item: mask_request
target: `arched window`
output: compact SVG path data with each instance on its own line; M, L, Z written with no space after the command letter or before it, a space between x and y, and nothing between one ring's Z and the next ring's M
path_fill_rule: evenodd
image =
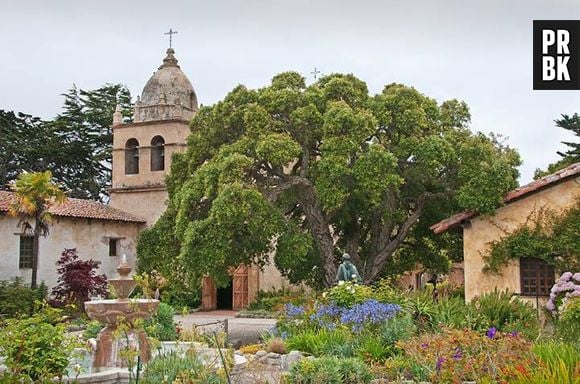
M139 143L136 139L132 138L127 141L125 145L125 174L139 174Z
M165 143L163 137L159 136L155 136L151 142L151 171L155 171L164 170L164 162L165 157L164 150L164 145Z

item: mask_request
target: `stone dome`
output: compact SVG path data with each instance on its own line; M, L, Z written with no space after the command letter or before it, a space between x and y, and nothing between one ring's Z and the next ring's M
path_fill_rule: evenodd
M148 81L143 89L141 97L137 102L135 106L135 122L142 121L160 120L178 118L191 119L197 110L198 106L197 98L192 85L186 75L182 72L174 55L174 50L169 48L161 66L159 68Z

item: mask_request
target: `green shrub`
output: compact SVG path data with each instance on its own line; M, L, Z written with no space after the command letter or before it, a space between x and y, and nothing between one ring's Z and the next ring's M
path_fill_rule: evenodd
M335 357L324 357L322 358L310 360L306 359L301 360L292 366L287 376L284 377L283 382L290 384L359 384L370 383L372 376L369 369L361 360L353 358L342 359Z
M160 303L157 312L149 319L144 322L144 327L148 334L150 336L162 341L173 341L177 340L178 336L177 330L173 318L175 314L174 308L165 303Z
M390 279L381 279L372 286L373 292L371 297L383 303L388 303L397 304L403 306L407 299L407 294L403 291L393 286Z
M203 365L201 361L190 350L184 357L175 352L171 352L154 358L145 366L142 379L142 383L147 384L172 383L193 383L216 384L221 384L225 382L224 380Z
M259 291L254 301L249 304L247 309L250 311L256 311L261 310L269 312L276 312L281 311L286 304L302 305L310 301L310 297L302 291L289 291L285 289L278 289L280 290L264 291Z
M97 338L97 337L99 333L104 327L104 325L97 321L90 321L86 326L86 328L83 333L83 340L87 340L91 338Z
M338 307L348 308L353 306L353 305L361 303L369 299L373 296L373 291L371 287L351 282L339 282L339 284L331 288L322 295L329 301L335 303Z
M468 315L469 310L463 299L459 297L449 297L440 299L439 302L434 305L434 323L454 328L462 328L468 326L468 322L470 318Z
M556 336L561 340L574 344L580 350L580 297L571 297L562 310L559 317L556 321Z
M18 316L19 315L28 315L32 314L36 301L41 301L47 298L47 288L43 281L35 290L27 286L26 286L21 278L15 278L8 281L0 281L0 317L5 317L9 318Z
M412 317L416 325L420 331L432 329L436 327L436 311L435 304L431 295L425 290L414 292L412 296L408 298L405 304L405 309Z
M390 348L393 354L395 353L396 343L400 341L405 341L412 337L417 332L417 328L409 314L405 314L388 319L382 323L379 332L378 338L382 343Z
M543 366L548 369L552 369L561 371L562 364L567 372L567 377L573 377L576 371L580 371L580 349L573 345L564 343L551 341L552 342L547 342L535 344L532 348L532 350L537 357L544 363Z
M507 291L499 291L497 288L493 291L480 296L471 301L470 305L474 311L478 313L481 317L481 323L474 327L481 330L494 327L499 331L510 332L514 331L522 333L530 339L537 337L539 330L539 325L537 317L537 310L530 304L519 299Z
M67 338L65 334L65 324L54 324L55 319L60 316L60 311L44 305L37 313L29 317L6 320L0 330L0 349L5 358L4 363L10 370L11 374L27 377L32 380L41 382L55 377L60 377L64 374L69 362L70 353L78 344L75 339Z

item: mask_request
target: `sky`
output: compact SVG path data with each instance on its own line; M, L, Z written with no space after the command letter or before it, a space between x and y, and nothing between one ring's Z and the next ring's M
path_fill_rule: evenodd
M117 1L109 0L0 0L0 109L19 111L49 119L61 112L63 94L74 85L82 89L95 89L106 83L122 83L128 86L134 98L140 94L147 80L161 63L168 45L166 33L170 28L177 31L173 43L180 66L192 82L201 105L210 105L222 99L237 83L253 88L265 86L276 73L289 70L299 71L312 83L314 67L323 74L352 73L367 83L371 93L379 93L385 85L394 82L406 84L439 101L455 98L466 101L472 112L472 131L493 132L503 135L507 144L519 150L523 160L520 183L530 182L535 168L543 168L560 157L555 152L566 148L560 141L573 140L572 135L554 125L554 121L562 114L580 113L580 91L533 91L532 86L532 20L580 20L580 0L493 0L481 1L459 0L424 1L378 0L272 0L206 1L164 0Z

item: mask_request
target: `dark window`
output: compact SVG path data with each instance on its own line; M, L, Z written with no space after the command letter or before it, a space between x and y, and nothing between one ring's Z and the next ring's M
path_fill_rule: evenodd
M551 289L555 281L555 274L554 267L541 259L533 258L520 258L520 265L521 293L524 295L539 295L544 296L549 295Z
M117 251L118 247L118 240L120 239L114 238L109 238L109 256L116 256L118 255Z
M151 171L155 171L164 170L164 160L165 156L164 151L164 143L165 145L164 139L160 136L155 136L151 142Z
M30 236L20 236L19 262L19 268L32 268L33 264L32 262L33 256L33 251L34 237Z
M127 141L125 145L125 174L139 174L139 143L136 139L132 138Z

